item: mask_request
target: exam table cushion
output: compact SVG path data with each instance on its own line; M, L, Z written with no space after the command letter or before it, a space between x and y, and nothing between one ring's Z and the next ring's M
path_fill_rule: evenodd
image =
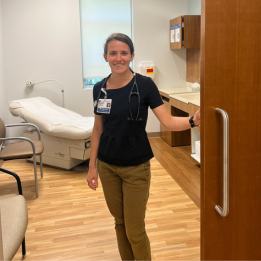
M37 125L40 130L46 134L57 137L72 139L86 139L91 137L93 127L94 123L94 117L84 117L79 114L56 105L46 98L42 97L37 97L33 98L23 99L9 102L9 110L13 116L19 116L27 122Z
M33 156L33 150L31 145L32 144L26 141L24 142L22 142L10 144L6 145L4 149L0 152L0 159L7 160L15 159L19 158L29 158ZM43 144L41 141L33 141L33 142L35 146L36 155L38 155L42 154L44 149Z

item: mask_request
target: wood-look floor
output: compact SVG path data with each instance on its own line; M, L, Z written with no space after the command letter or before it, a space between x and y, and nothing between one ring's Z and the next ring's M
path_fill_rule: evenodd
M160 138L150 138L150 143L155 157L159 162L162 166L171 176L183 190L193 201L200 208L200 164L191 157L191 146L172 147L168 145L165 141Z
M22 180L23 192L27 202L29 219L26 237L27 256L24 261L42 260L121 260L118 253L114 227L114 221L107 208L104 198L101 183L97 191L89 190L85 180L87 173L78 173L56 169L44 166L44 178L39 180L39 198L35 199L33 165L23 160L5 162L3 167L17 173ZM199 260L200 230L199 225L199 209L154 157L151 161L152 177L150 195L147 208L146 221L146 229L151 242L152 260ZM16 183L13 177L0 172L0 195L8 193L17 193ZM20 249L13 260L21 260L21 249Z

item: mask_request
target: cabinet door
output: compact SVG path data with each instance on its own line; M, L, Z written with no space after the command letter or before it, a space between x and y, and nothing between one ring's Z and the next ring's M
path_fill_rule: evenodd
M260 220L261 192L261 122L260 118L261 112L261 75L260 71L261 63L260 37L261 33L261 0L202 0L201 55L201 184L201 260L261 260L261 224ZM220 108L227 113L229 120L228 141L223 134L223 119L221 114L216 112L215 108ZM215 209L218 205L225 210L224 195L228 203L228 215L222 216ZM227 182L228 192L224 184L223 172L227 168L229 176ZM229 148L228 156L224 158L225 166L223 162L223 158Z
M171 131L170 131L161 124L160 125L161 138L167 142L171 147L172 145ZM167 111L171 113L171 106L168 101L163 100L165 107L166 105Z
M184 48L200 48L200 23L201 19L200 15L185 15L184 18L184 34L182 39L184 39Z
M170 30L173 25L174 27L175 32L174 35L174 42L173 39L172 41L170 36L170 40L170 49L181 49L182 47L182 41L183 37L182 32L183 34L182 27L182 16L180 16L171 20L170 21ZM178 38L177 36L177 29L179 33L179 34ZM181 39L178 41L176 41L176 37L177 38ZM179 28L176 28L176 26L179 26Z
M180 131L170 131L161 124L160 123L161 134L161 138L167 142L170 146L183 146L190 145L191 143L191 134L190 130ZM163 98L163 101L166 107L168 112L173 116L180 117L188 117L188 113L174 106L172 106L172 99L170 102L169 98ZM187 108L186 104L184 104L184 107Z
M180 16L171 20L170 21L170 49L180 49L184 47L185 48L200 48L200 15L187 15L183 16ZM172 36L174 31L174 39Z

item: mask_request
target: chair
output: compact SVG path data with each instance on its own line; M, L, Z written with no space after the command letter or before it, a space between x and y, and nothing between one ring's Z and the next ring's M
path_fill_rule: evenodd
M38 189L37 175L36 160L36 155L40 155L40 160L41 178L43 178L42 163L42 155L44 148L43 144L41 140L41 136L40 131L36 125L29 123L25 123L11 124L5 125L0 117L0 159L5 161L10 160L30 158L33 157L35 184L36 198L39 198ZM6 138L6 127L15 127L18 126L32 126L37 129L39 141L33 141L27 138L23 137L10 137ZM3 146L3 142L7 140L22 140L23 142L14 143Z
M22 190L20 178L17 174L7 170L0 167L1 172L12 175L16 178L18 187L19 195L15 194L11 194L0 196L0 260L7 261L12 260L19 248L22 243L22 257L24 258L26 255L25 238L25 234L28 222L28 217L26 201L22 195ZM1 167L1 159L0 161L0 165Z

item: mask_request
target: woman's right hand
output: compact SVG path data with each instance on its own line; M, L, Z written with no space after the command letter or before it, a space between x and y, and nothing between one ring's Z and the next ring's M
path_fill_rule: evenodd
M91 149L90 156L89 169L88 174L86 179L89 187L93 190L97 190L95 189L98 188L98 172L96 168L96 165L98 150L100 138L103 132L103 120L102 115L96 115L95 113L95 120L93 129L92 133L91 144Z
M89 173L88 171L87 180L86 178L89 188L93 190L97 190L95 189L98 188L98 172L96 168L89 168Z
M200 125L200 109L195 113L194 118L193 120L195 125L198 126Z

